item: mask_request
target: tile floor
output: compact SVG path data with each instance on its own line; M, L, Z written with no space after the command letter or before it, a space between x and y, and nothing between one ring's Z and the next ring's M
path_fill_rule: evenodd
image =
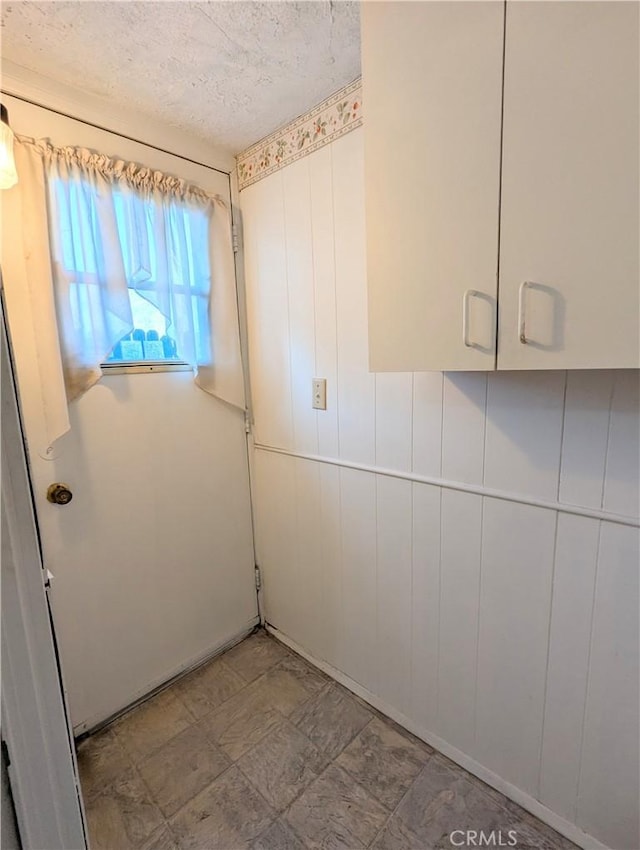
M501 831L504 846L517 834L517 849L568 850L574 845L359 700L264 632L258 632L78 745L78 755L92 850L361 850L445 850L461 840L459 832L450 840L451 830Z

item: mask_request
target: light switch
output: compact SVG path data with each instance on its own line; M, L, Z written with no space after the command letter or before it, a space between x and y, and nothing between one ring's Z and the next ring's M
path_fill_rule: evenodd
M322 378L314 378L312 381L312 409L326 410L326 379Z

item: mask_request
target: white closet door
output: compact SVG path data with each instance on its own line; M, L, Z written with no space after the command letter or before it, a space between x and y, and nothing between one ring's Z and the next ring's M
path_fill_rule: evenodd
M507 2L500 258L498 369L631 368L640 366L639 333L639 74L639 3L633 2L516 2Z
M365 169L369 303L370 369L376 371L487 370L495 368L495 298L496 294L501 93L504 4L495 2L362 3L363 96L365 104ZM466 344L463 338L463 311L467 310Z

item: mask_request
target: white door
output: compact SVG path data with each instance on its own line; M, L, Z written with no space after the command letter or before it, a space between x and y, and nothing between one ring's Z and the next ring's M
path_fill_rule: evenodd
M370 367L371 371L494 370L497 272L501 99L504 6L495 2L363 3L362 8L363 95L365 107L365 172Z
M0 357L2 408L1 492L2 546L1 592L2 606L2 708L3 774L6 766L20 839L15 846L53 850L83 850L87 846L73 743L52 631L45 576L39 548L12 365L3 300L0 306ZM2 843L5 847L5 823L3 819ZM3 806L2 817L13 816Z
M32 377L37 366L30 343L34 330L18 292L8 304L9 320L14 342L38 517L46 566L53 574L51 600L74 729L78 733L105 719L161 683L250 629L257 621L247 455L243 414L195 387L190 371L109 375L70 407L71 431L58 441L48 459L38 430L39 402ZM98 130L13 99L7 99L13 128L26 136L49 136L54 143L81 145L184 177L230 200L228 176ZM48 503L45 492L54 481L68 484L74 496L66 506Z
M633 368L640 366L639 211L639 4L635 2L508 2L506 13L503 163L501 213L498 369Z

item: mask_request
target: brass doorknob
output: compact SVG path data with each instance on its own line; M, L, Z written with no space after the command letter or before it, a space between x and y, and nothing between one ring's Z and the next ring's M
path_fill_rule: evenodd
M52 483L47 490L47 500L52 503L60 505L66 505L72 500L73 495L68 485L61 483Z

